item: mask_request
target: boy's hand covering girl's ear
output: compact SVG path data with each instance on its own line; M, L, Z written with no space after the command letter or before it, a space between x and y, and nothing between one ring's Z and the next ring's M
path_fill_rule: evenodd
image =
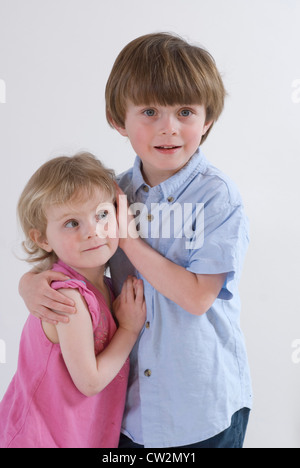
M57 291L53 290L50 285L52 281L63 281L70 279L62 273L49 270L38 274L31 272L24 275L20 281L19 292L25 303L29 311L36 317L46 322L53 324L57 324L59 322L66 323L70 320L65 314L73 314L77 312L73 301ZM53 310L57 311L58 313L53 312Z
M120 234L119 243L119 247L125 251L127 241L130 240L139 238L139 234L136 228L135 218L132 212L128 202L126 194L121 190L119 186L115 182L116 188L116 197L117 213L117 217L119 228L119 236Z

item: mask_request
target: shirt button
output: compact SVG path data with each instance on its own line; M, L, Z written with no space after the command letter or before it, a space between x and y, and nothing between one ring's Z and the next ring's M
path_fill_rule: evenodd
M150 377L152 374L151 370L150 369L146 369L148 370L145 370L144 374L146 377Z
M148 221L151 222L154 220L154 216L150 214L147 216Z
M146 329L149 329L150 327L150 323L148 320L145 325Z
M149 192L149 187L146 185L143 186L143 191L147 193Z
M174 202L174 197L171 196L167 198L167 201L170 203Z

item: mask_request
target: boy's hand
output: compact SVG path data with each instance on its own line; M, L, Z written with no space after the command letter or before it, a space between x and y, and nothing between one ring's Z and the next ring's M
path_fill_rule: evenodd
M117 217L119 228L119 246L124 252L128 243L135 239L139 239L139 234L136 228L135 219L130 209L127 199L127 197L116 183L117 205Z
M125 329L130 332L137 335L139 334L145 323L146 319L146 306L144 296L144 292L143 281L129 276L123 286L121 293L115 301L113 305L114 313L119 323L119 327Z
M53 271L46 271L38 274L31 272L25 274L20 281L19 291L30 313L42 320L49 323L56 324L60 322L66 323L70 320L67 316L59 314L72 314L76 313L75 305L73 301L57 291L53 290L50 285L52 281L64 281L70 278L62 273ZM53 310L57 311L58 313L53 312Z

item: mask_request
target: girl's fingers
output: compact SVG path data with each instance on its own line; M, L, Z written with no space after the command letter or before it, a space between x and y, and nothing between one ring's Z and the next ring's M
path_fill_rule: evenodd
M139 304L141 305L143 303L144 299L144 289L142 280L138 280L135 287L135 301Z
M130 275L127 279L126 284L126 292L127 302L134 302L134 294L133 279Z

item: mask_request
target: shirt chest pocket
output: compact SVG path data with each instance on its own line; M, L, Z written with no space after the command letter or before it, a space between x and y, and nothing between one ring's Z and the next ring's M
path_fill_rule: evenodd
M143 224L142 235L151 246L165 257L169 259L180 266L187 267L189 263L190 250L191 246L191 242L194 236L193 215L191 209L187 210L185 205L177 203L171 205L167 203L151 204L151 211L147 211L146 215L143 216Z

